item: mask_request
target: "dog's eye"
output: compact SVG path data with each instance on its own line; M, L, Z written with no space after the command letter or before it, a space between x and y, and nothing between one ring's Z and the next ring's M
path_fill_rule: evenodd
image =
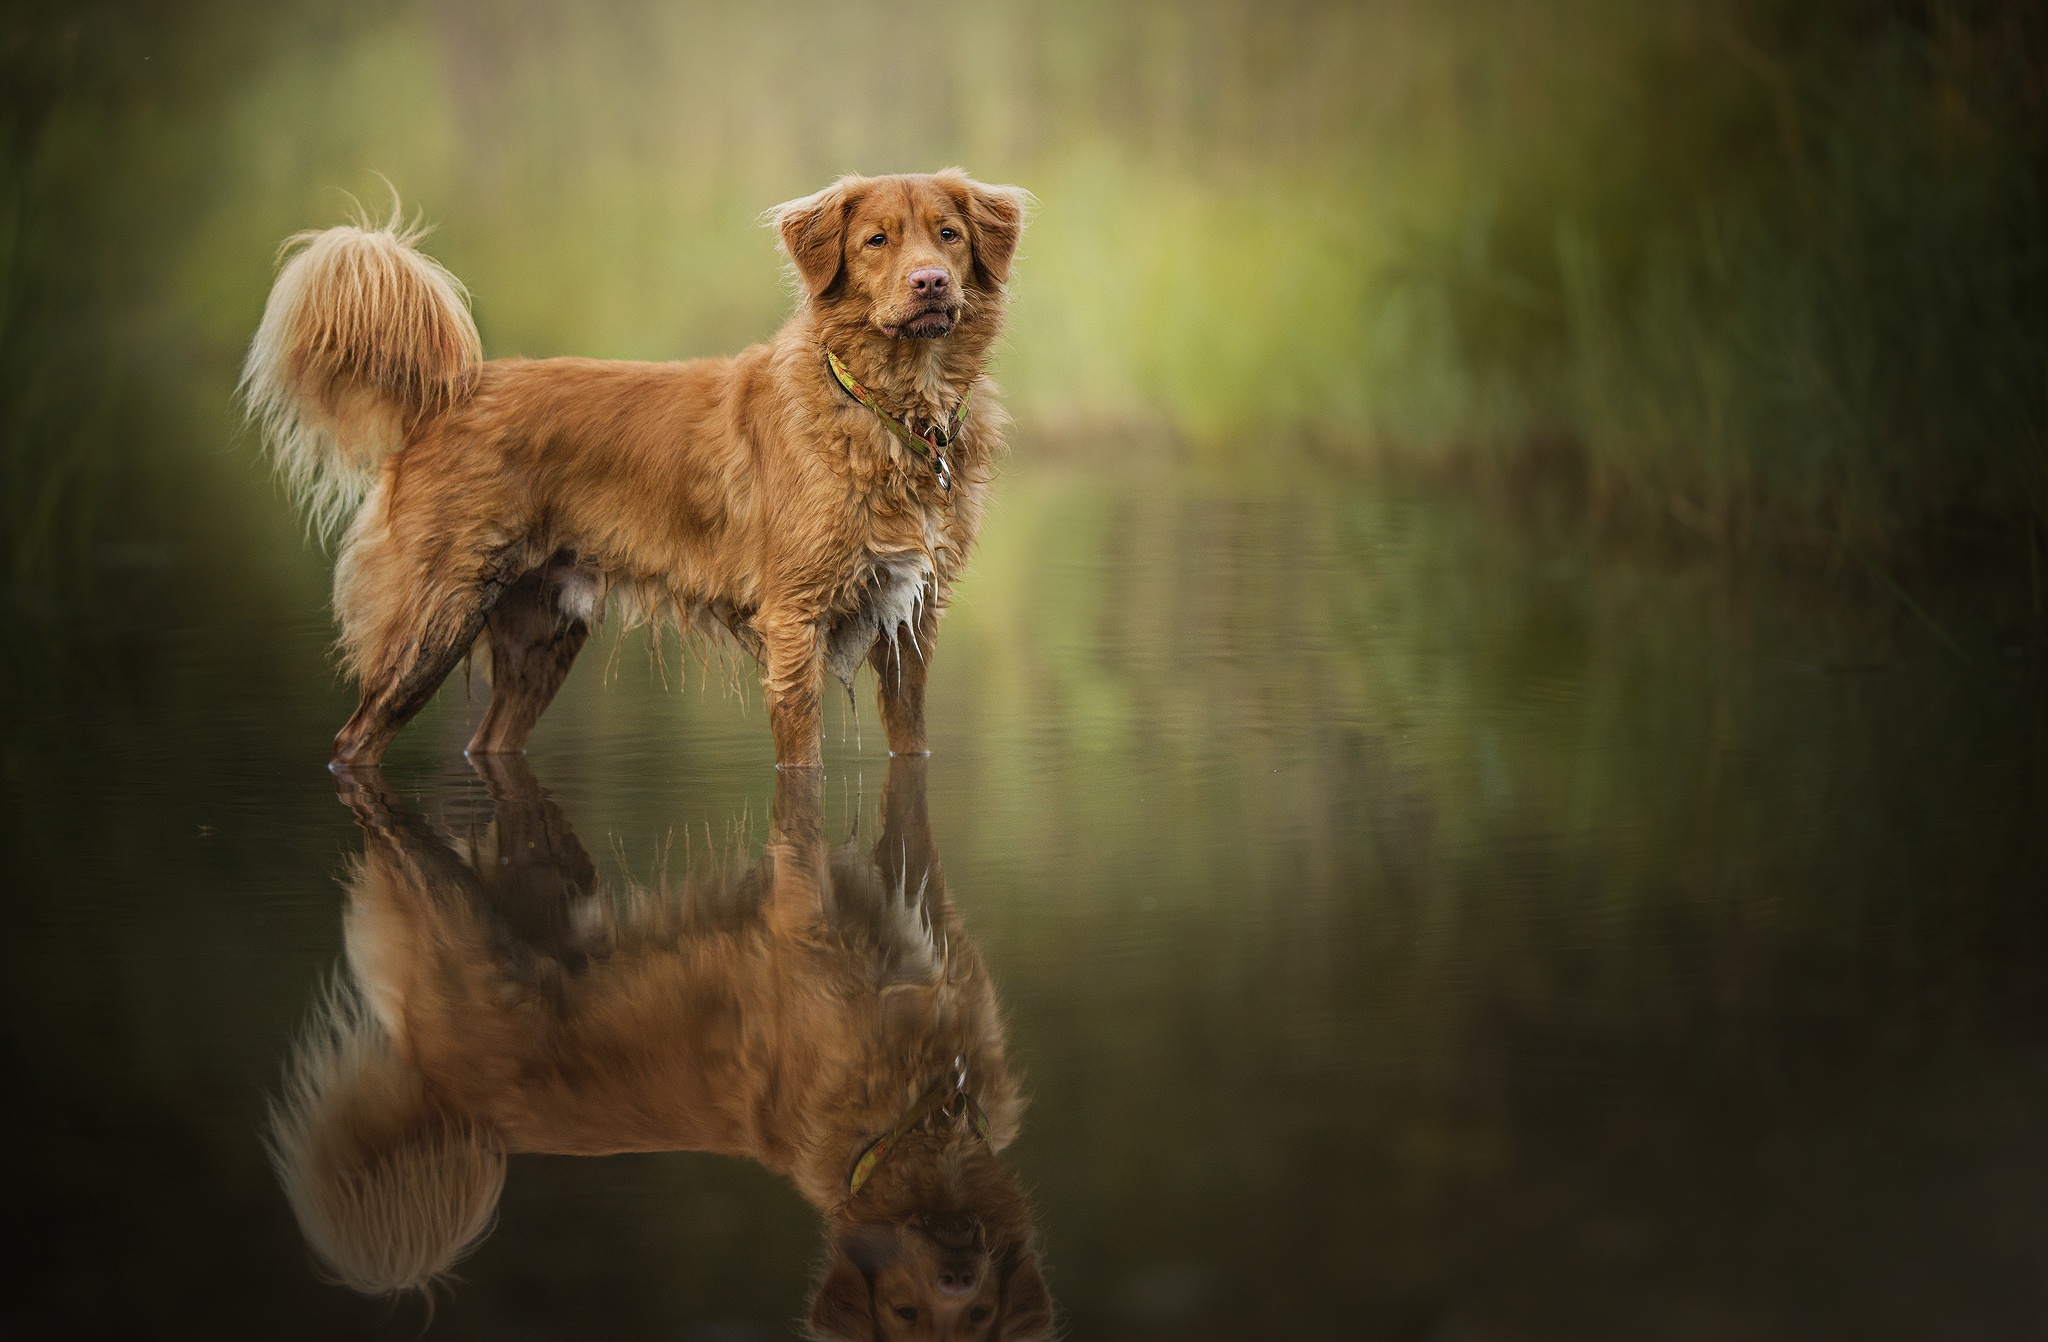
M880 247L886 245L888 240L886 234L878 233L867 239L866 245L870 247Z
M990 1310L984 1306L977 1306L970 1311L969 1320L977 1323L985 1320L990 1315Z
M917 1309L912 1306L897 1306L894 1312L905 1321L915 1321L918 1315Z
M959 235L956 231L950 228L943 228L939 231L939 235L942 240L949 241L956 240Z

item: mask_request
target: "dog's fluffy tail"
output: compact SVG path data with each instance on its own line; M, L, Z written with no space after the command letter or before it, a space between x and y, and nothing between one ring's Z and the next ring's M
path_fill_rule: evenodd
M289 1204L324 1274L367 1296L431 1291L491 1232L506 1177L506 1155L495 1134L441 1110L356 986L341 978L330 983L289 1057L283 1093L270 1103L265 1145Z
M280 251L281 268L244 366L240 387L248 417L259 425L277 467L317 534L330 535L353 515L384 457L402 447L407 431L421 418L460 402L473 387L482 359L481 344L461 282L414 246L427 229L404 221L394 200L392 218L378 226L361 217L356 224L295 234Z

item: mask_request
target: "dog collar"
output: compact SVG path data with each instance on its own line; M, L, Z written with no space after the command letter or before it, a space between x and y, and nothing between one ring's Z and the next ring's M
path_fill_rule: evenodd
M948 417L945 425L934 423L920 434L911 430L905 421L885 411L875 400L870 392L854 379L843 363L828 348L825 352L831 372L841 388L870 411L909 449L929 462L942 491L950 492L953 474L945 452L960 432L971 395L971 388Z
M954 1118L966 1115L974 1135L985 1144L989 1141L990 1124L984 1110L965 1087L966 1075L964 1059L956 1055L950 1074L929 1088L898 1120L885 1134L864 1148L854 1164L847 1182L849 1199L857 1194L902 1138L935 1117Z

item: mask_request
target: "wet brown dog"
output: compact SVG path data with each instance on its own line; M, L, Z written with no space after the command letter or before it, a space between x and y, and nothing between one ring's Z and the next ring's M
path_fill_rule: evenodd
M828 849L821 816L822 771L780 773L769 840L759 862L647 887L607 888L564 817L520 759L480 758L494 817L486 833L441 834L370 769L343 772L337 786L365 829L365 850L348 875L347 970L296 1049L286 1094L272 1112L271 1154L314 1255L336 1279L370 1295L432 1289L490 1231L512 1154L701 1150L754 1160L790 1182L824 1219L832 1258L814 1297L810 1326L820 1338L1044 1339L1054 1322L1027 1200L998 1154L1016 1136L1024 1108L992 980L949 895L927 819L924 759L891 760L878 842ZM971 1101L928 1113L923 1099L958 1081Z
M323 528L345 527L334 593L344 664L362 685L361 706L335 739L335 764L372 764L473 647L488 649L493 699L469 747L474 753L518 752L608 603L681 628L723 628L761 660L778 764L817 765L824 672L849 682L863 660L874 666L891 751L925 751L924 690L939 617L977 535L1006 420L983 365L998 334L1027 197L950 170L932 175L850 178L770 212L801 285L799 308L772 340L733 357L662 363L553 359L484 361L460 284L414 247L416 229L341 227L294 238L244 368L243 393L283 472Z

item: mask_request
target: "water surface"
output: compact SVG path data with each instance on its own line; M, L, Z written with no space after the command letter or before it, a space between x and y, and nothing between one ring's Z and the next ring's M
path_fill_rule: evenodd
M1967 665L1904 609L1619 551L1472 504L1311 473L1249 484L1183 468L1038 465L1022 450L943 635L934 674L927 804L952 908L989 969L1029 1104L1005 1160L1032 1195L1046 1276L1073 1337L1761 1338L2039 1335L2048 1273L2048 792L2041 673L2014 631L1959 597L1938 608ZM425 1310L361 1299L319 1277L261 1145L286 1053L342 953L346 866L366 840L322 764L351 696L332 676L317 557L262 572L180 548L102 554L108 601L16 645L6 755L11 891L5 921L12 1205L37 1232L2 1317L9 1333L152 1332L202 1318L228 1336L418 1336ZM817 1214L755 1163L695 1153L511 1156L496 1226L437 1300L429 1336L789 1337L823 1261ZM684 851L748 870L770 837L776 778L758 691L734 692L724 671L628 635L597 641L535 736L530 766L610 889L657 884ZM491 790L459 755L486 689L452 683L392 754L390 787L451 842L493 822ZM860 711L828 713L823 822L831 843L872 841L889 762L864 681Z

